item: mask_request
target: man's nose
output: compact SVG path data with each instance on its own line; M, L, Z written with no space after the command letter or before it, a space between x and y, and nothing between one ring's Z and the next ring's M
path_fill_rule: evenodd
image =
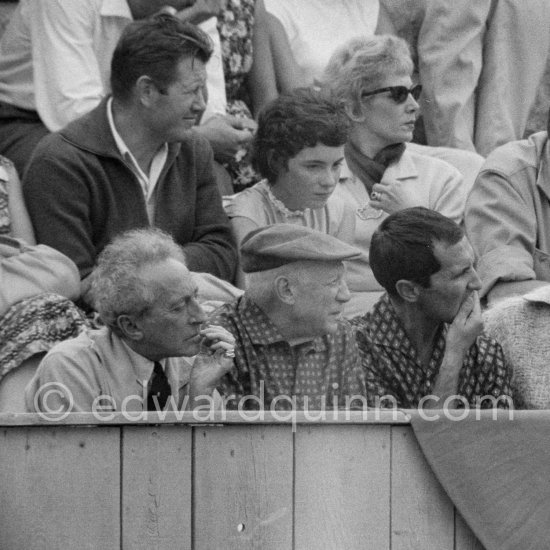
M205 90L201 89L200 89L195 96L193 103L193 108L195 112L200 112L202 113L206 108L206 103Z
M342 279L336 298L339 302L343 302L344 303L349 301L351 297L351 293L350 292L347 284L345 280L343 279Z
M207 320L207 316L203 309L201 305L195 297L189 302L189 313L193 323L203 323Z
M482 282L476 270L472 270L472 277L468 285L469 290L474 290L478 291L480 290L482 286Z

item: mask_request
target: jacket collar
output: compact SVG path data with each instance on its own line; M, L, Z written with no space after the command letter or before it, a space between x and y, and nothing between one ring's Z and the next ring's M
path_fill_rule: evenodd
M541 132L536 134L535 134L529 138L535 145L537 152L537 158L540 158L539 169L538 171L536 184L545 194L550 201L550 143L547 132Z
M392 180L394 179L401 180L413 178L418 178L419 175L418 170L410 151L406 149L399 161L389 165L384 174L383 180L385 179Z
M60 135L69 143L78 148L98 156L117 158L122 162L126 162L121 155L110 128L107 113L107 103L110 95L101 101L98 106L85 115L73 121L60 131ZM177 156L181 147L180 143L170 143L168 146L168 156L165 166L165 170L169 167Z
M400 179L418 178L418 170L410 151L407 148L402 155L398 162L392 163L385 171L383 179L389 177L395 179ZM344 161L341 168L339 180L341 182L354 178L354 175L345 160Z

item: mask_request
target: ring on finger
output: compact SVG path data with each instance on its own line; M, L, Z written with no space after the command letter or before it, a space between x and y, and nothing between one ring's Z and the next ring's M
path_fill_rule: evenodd
M380 200L381 196L379 192L373 191L370 196L372 200Z
M229 358L233 358L235 357L235 353L234 348L232 348L230 349L225 351L224 356L224 357Z

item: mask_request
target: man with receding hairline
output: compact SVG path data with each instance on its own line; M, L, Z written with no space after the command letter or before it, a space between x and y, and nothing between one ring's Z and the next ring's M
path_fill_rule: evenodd
M353 320L358 329L357 337L366 372L369 404L374 405L377 399L387 395L393 398L390 402L404 408L439 408L472 405L484 408L493 406L506 407L511 405L510 374L500 344L484 334L478 292L482 285L475 270L473 250L459 225L437 212L421 207L400 210L386 218L373 235L369 252L369 257L375 278L387 291L367 314Z

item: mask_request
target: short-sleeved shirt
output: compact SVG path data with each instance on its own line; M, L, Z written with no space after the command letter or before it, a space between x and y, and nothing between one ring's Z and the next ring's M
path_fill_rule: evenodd
M291 345L282 335L261 308L246 295L234 302L223 306L210 318L213 324L220 325L230 331L236 339L235 356L235 367L222 381L218 389L227 398L232 394L235 398L227 403L228 408L237 408L239 400L246 396L260 397L260 401L252 399L243 400L240 406L245 410L262 408L276 410L304 409L315 410L338 408L360 408L366 404L364 376L352 326L342 319L336 333L319 336L301 344ZM363 400L351 400L351 396L363 396Z
M321 232L329 234L341 240L348 242L352 241L353 237L351 230L347 230L346 217L353 215L353 210L346 207L344 200L333 194L328 200L324 207L316 209L309 208L294 211L290 210L279 200L273 195L268 181L264 179L253 186L231 196L224 197L224 207L229 218L243 217L253 222L259 227L282 223L306 226Z
M365 371L369 406L391 407L395 403L390 399L381 399L386 396L393 397L397 406L401 408L416 408L422 398L433 393L439 371L445 352L445 339L448 327L445 323L441 324L437 332L431 356L427 365L420 361L416 350L409 338L387 294L384 294L369 313L362 317L354 318L353 323L357 329L357 338ZM478 406L477 400L483 398L479 403L479 408L491 408L495 404L500 408L508 408L509 403L505 396L512 396L511 387L511 373L506 365L503 352L499 343L494 339L482 334L476 340L465 357L458 381L457 395L464 397L471 406Z

